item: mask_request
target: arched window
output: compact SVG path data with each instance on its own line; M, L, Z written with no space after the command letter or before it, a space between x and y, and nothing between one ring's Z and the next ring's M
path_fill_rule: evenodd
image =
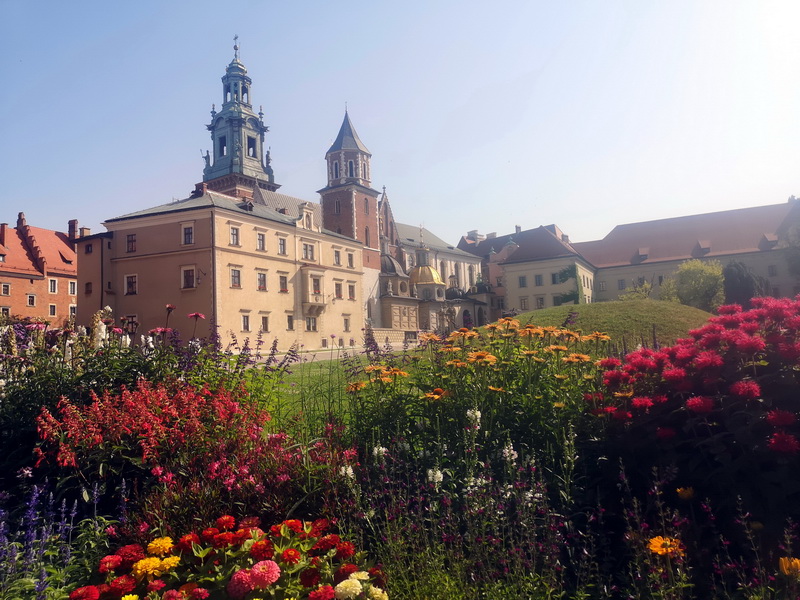
M370 234L369 227L365 227L365 234L364 245L369 247L370 245Z
M354 170L354 163L351 159L348 163L348 177L355 177Z
M339 176L339 165L337 160L333 165L333 178L338 180Z

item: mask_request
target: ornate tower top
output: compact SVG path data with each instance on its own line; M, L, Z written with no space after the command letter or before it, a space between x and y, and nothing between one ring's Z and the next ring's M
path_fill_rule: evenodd
M336 139L325 155L328 166L328 187L333 187L341 185L355 184L370 188L370 161L371 155L369 151L361 141L352 124L346 109L343 122Z
M269 153L265 148L265 135L268 129L263 120L263 111L254 112L251 102L251 80L244 65L239 58L238 34L234 39L234 57L227 67L222 79L223 89L223 101L219 113L212 107L211 122L207 127L211 134L214 149L204 155L205 165L203 173L203 181L208 183L210 188L233 195L252 197L252 190L255 186L272 191L280 187L275 183Z

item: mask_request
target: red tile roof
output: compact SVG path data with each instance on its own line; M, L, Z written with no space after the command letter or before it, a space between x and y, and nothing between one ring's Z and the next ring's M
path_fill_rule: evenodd
M76 255L68 236L64 233L25 225L24 227L7 228L6 233L5 245L0 245L0 254L5 254L5 260L0 265L0 273L42 278L47 273L76 276L77 272ZM46 273L41 271L41 258L45 261Z

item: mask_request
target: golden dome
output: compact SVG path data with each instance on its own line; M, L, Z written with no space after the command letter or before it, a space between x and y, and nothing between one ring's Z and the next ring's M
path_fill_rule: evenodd
M445 284L437 270L431 266L426 265L424 266L418 266L411 269L409 274L412 285L419 284L430 284L445 285Z

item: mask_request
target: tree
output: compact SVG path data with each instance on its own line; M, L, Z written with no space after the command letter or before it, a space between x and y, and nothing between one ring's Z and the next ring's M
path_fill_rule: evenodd
M558 279L560 283L565 283L571 279L574 278L576 282L576 289L569 292L563 293L557 297L560 304L567 304L569 303L580 304L583 296L582 291L582 284L578 272L577 265L574 263L560 270L558 274Z
M736 261L732 261L723 268L725 304L738 304L747 309L751 308L750 300L755 297L765 296L768 295L769 285L767 280L754 274L744 263Z
M713 260L705 261L697 259L693 259L684 262L679 266L675 274L675 286L678 299L682 304L695 307L709 312L713 311L724 302L724 287L723 266L719 261Z
M632 288L628 291L618 297L618 300L625 301L646 299L650 298L653 288L652 283L645 280L643 281L638 281L634 280Z

